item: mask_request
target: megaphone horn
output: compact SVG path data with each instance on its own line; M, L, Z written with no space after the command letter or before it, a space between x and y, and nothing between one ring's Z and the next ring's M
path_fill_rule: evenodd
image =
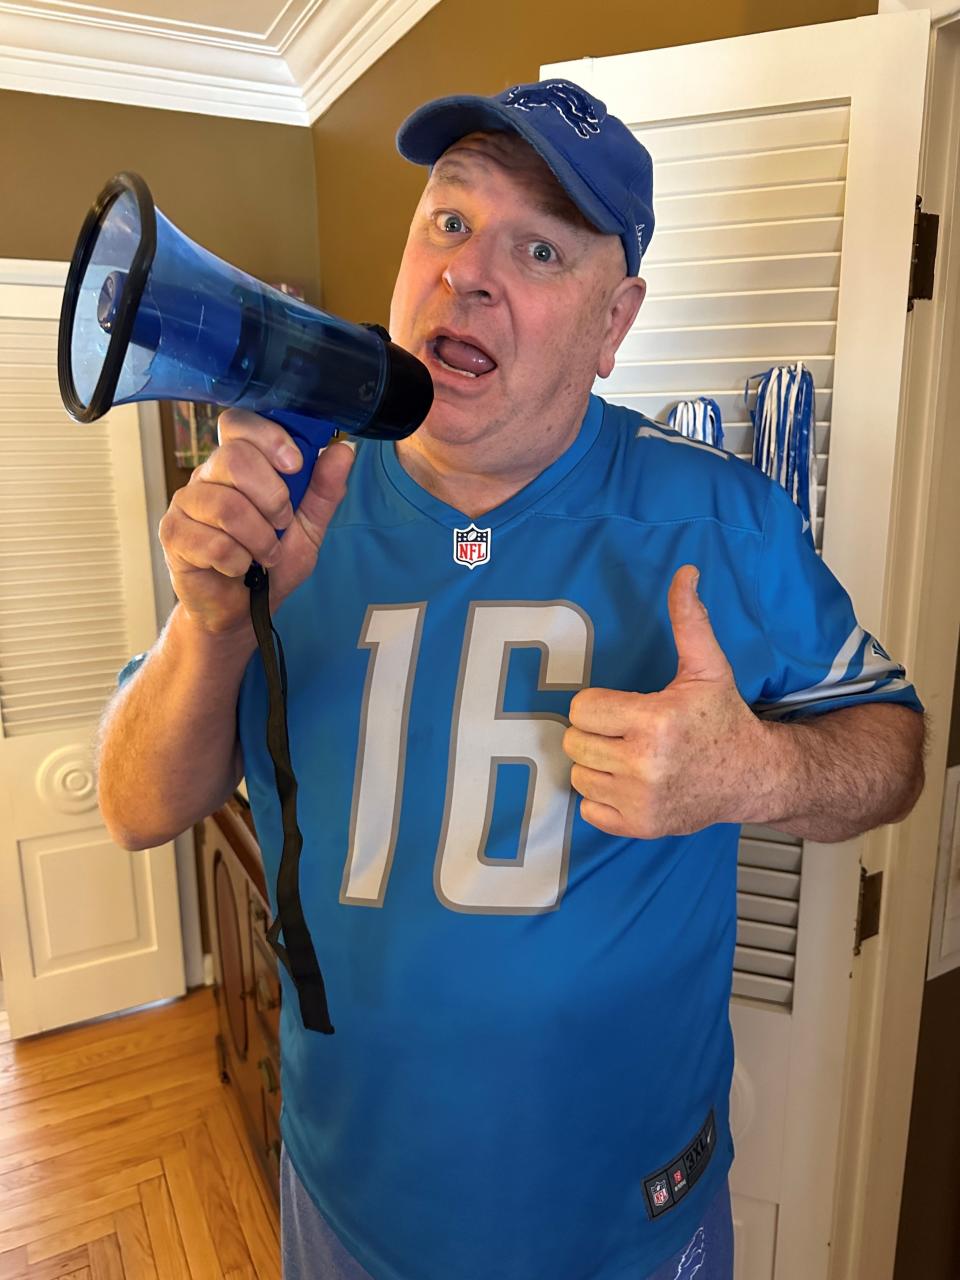
M363 438L400 439L415 431L429 411L434 392L428 369L375 326L357 326L322 312L259 281L219 259L187 238L155 206L147 184L135 173L119 173L102 189L83 224L68 274L61 314L57 362L61 394L68 413L81 422L93 421L116 404L151 399L188 400L249 409L281 423L293 437L305 458L300 472L283 475L295 508L306 491L318 453L337 429ZM266 937L295 983L304 1027L328 1034L333 1033L322 974L300 901L299 863L303 840L297 821L297 788L289 753L282 646L271 621L268 573L254 561L244 580L250 589L251 617L264 665L268 694L267 743L274 765L283 830L283 846L277 882L277 915Z
M260 281L220 259L185 236L156 208L147 184L137 173L123 172L112 178L98 195L82 227L68 273L59 329L58 368L61 395L68 413L82 423L99 418L115 404L161 399L184 400L250 409L285 426L305 457L300 472L284 475L295 508L308 485L317 454L336 430L364 438L401 439L415 431L432 405L433 385L426 367L376 326L358 326L323 312Z

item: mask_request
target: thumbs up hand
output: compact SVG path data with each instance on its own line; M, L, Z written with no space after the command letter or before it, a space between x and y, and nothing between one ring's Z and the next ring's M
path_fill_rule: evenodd
M696 592L699 571L687 564L676 572L668 593L668 609L678 657L677 675L662 692L645 694L596 688L583 689L573 697L563 747L572 762L571 785L582 796L581 813L585 821L610 834L648 839L692 833L716 822L751 821L747 808L768 747L765 728L739 695L730 666L715 636L708 615Z

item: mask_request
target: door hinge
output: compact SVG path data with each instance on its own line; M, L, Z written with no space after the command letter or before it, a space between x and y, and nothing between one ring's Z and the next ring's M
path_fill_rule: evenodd
M907 310L912 310L915 299L928 300L933 298L934 279L939 227L939 215L922 211L922 198L919 194L916 198L916 204Z
M861 865L854 949L854 956L860 955L863 942L879 933L883 875L882 871L869 873Z

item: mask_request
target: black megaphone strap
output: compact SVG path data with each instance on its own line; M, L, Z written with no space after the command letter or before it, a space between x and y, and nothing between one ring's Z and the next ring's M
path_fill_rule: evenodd
M290 976L297 990L302 1020L306 1029L333 1034L323 978L303 911L299 883L299 869L303 840L297 818L297 783L290 757L286 711L287 677L280 638L273 625L269 607L269 578L266 569L254 561L244 579L250 591L251 616L265 672L268 696L266 731L267 747L273 763L282 821L283 845L277 881L277 915L266 934L267 940ZM282 930L284 943L278 941Z

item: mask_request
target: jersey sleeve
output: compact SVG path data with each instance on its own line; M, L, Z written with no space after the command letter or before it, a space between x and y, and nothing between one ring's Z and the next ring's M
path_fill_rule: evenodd
M876 639L859 625L848 594L815 551L799 508L779 486L772 484L766 511L756 587L756 600L760 621L772 655L770 669L751 708L761 718L785 721L870 702L895 702L922 713L923 707L905 672Z

